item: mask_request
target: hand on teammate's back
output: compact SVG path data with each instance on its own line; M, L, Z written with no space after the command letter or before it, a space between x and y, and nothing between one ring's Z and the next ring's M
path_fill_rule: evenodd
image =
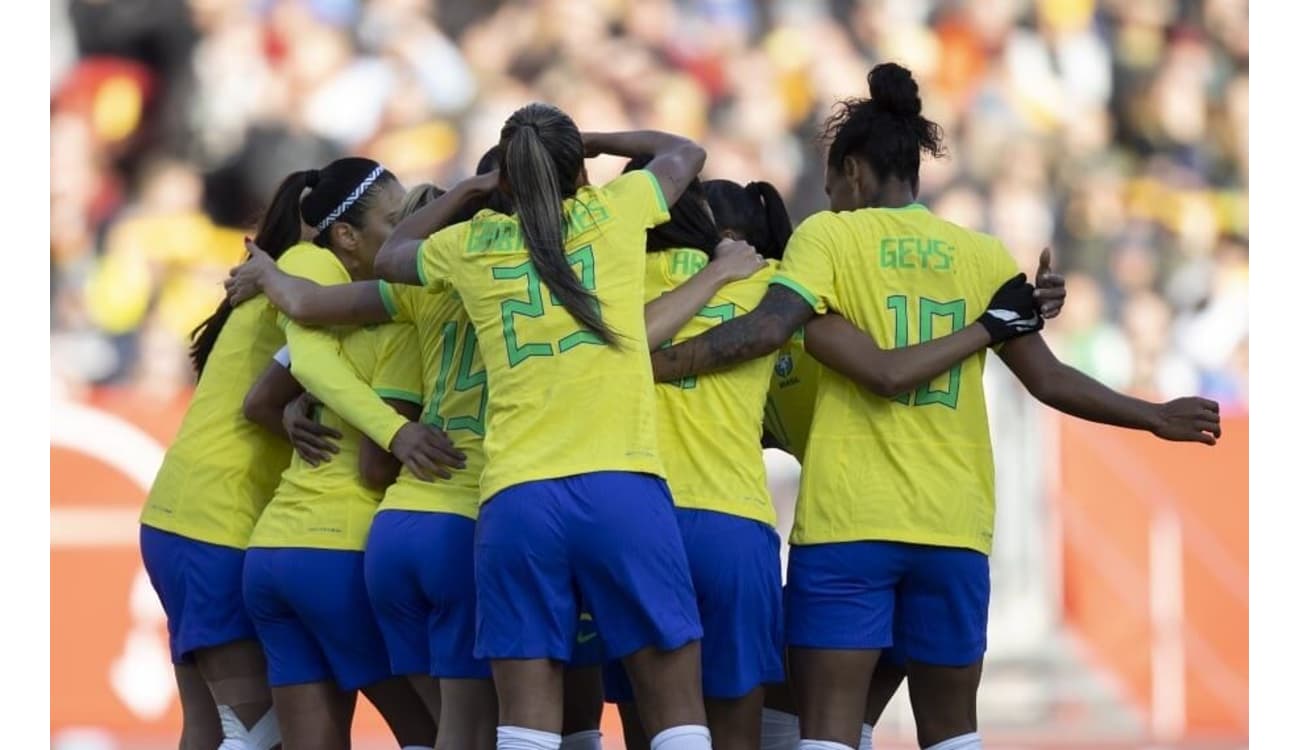
M442 430L417 422L409 422L394 435L389 451L419 478L425 481L433 481L436 477L451 479L450 469L464 469L466 456L454 446L450 439Z
M1028 283L1026 275L1021 273L1004 283L993 296L986 311L980 316L977 322L985 328L989 334L993 344L997 344L1015 337L1039 331L1043 328L1044 322L1038 308L1034 287Z
M262 275L275 268L275 261L251 240L245 237L245 245L249 253L249 258L239 265L231 269L229 277L224 283L228 300L232 306L237 306L260 293Z
M716 246L713 259L706 267L716 269L715 272L720 273L725 282L739 281L749 277L765 266L765 258L748 242L730 239L725 239Z
M1051 268L1052 255L1050 248L1045 248L1040 255L1039 264L1036 274L1034 296L1039 308L1039 312L1044 319L1052 319L1058 315L1063 307L1066 296L1065 280L1063 275L1056 272Z
M1198 442L1214 446L1221 435L1219 404L1215 401L1198 397L1184 397L1167 402L1157 407L1157 422L1150 432L1165 440L1183 442Z
M285 406L282 419L285 430L294 449L308 464L314 467L330 461L339 448L334 441L342 438L342 434L338 431L317 422L312 416L314 409L322 403L309 393L304 392Z

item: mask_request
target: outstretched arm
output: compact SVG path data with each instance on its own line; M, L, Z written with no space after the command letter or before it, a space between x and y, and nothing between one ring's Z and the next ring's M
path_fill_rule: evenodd
M982 325L972 324L952 334L923 343L894 349L881 349L871 336L837 314L831 313L810 320L805 327L805 347L814 358L851 379L878 396L890 398L925 384L989 345L993 339Z
M295 322L308 326L362 324L387 322L393 318L384 301L377 281L366 281L324 286L309 279L288 274L278 268L274 260L250 241L245 241L250 255L249 259L232 271L225 284L230 303L236 306L259 293L264 293L275 307Z
M1180 398L1163 404L1157 404L1118 393L1057 359L1040 336L1035 334L1010 341L998 352L1002 359L1032 395L1041 402L1055 409L1085 420L1127 428L1144 430L1170 441L1193 441L1213 446L1221 433L1218 402L1195 397Z
M448 225L467 201L483 196L498 186L499 173L495 170L484 174L462 180L444 194L413 213L399 223L382 246L375 260L374 269L377 277L391 282L422 286L423 282L419 274L419 248L426 238Z
M660 382L677 380L689 376L718 370L774 352L802 325L813 316L814 310L800 295L784 286L770 286L758 307L749 313L726 322L681 344L652 352L655 381Z
M666 204L671 207L683 193L692 180L698 176L706 160L706 151L692 140L676 135L659 131L643 130L611 133L586 132L582 134L586 155L590 157L606 154L631 158L649 154L652 158L645 168L657 179Z

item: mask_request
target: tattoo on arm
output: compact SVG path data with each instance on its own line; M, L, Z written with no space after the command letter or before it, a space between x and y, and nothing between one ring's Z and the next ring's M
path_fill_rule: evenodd
M751 312L727 322L682 344L654 352L651 358L656 382L672 381L691 375L708 373L776 351L802 325L813 316L814 311L801 296L783 286L772 286L757 308Z

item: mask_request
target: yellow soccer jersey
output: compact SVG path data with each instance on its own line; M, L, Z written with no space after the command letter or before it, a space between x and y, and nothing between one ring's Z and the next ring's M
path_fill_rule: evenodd
M242 406L247 393L286 339L276 323L276 313L264 297L257 297L234 309L216 340L177 435L167 451L140 517L141 524L207 543L244 549L264 506L270 498L291 456L288 443L244 418Z
M484 210L472 219L437 232L423 243L418 263L420 278L428 287L456 289L474 326L491 385L481 495L484 501L503 489L523 482L611 470L664 475L657 449L653 382L644 322L645 230L668 220L669 214L655 177L645 170L626 173L603 187L585 186L565 202L566 252L577 277L598 299L600 315L616 336L616 346L609 346L578 324L545 287L531 261L516 218Z
M829 368L822 370L791 541L794 545L876 539L965 548L990 553L994 523L994 472L982 380L985 353L981 351L925 386L891 400L877 397ZM962 328L982 314L995 291L1017 272L1016 263L998 240L939 219L918 203L905 208L816 213L799 226L788 244L780 272L773 281L801 294L820 314L832 308L887 347L922 343Z
M487 421L488 388L486 371L478 351L477 337L460 301L450 292L405 285L390 285L381 281L380 292L394 321L413 324L419 341L423 391L422 422L443 429L466 458L465 469L453 471L451 479L429 482L420 480L404 466L397 480L387 491L379 510L399 510L453 513L472 519L477 519L479 499L479 481L485 462L483 444Z
M823 366L804 349L804 330L802 328L778 351L770 382L763 424L781 446L801 463L804 459L813 415L817 387Z
M301 326L281 314L279 321L285 332L293 363L294 375L304 388L381 447L387 449L396 433L408 421L381 400L341 359L341 331ZM321 285L345 284L353 280L333 252L310 243L299 243L284 252L276 264L286 273L310 279Z
M674 502L678 507L716 511L776 525L775 511L768 491L761 442L764 405L776 353L718 372L684 378L680 381L656 384L657 417L659 444ZM723 322L753 310L762 299L775 269L775 263L748 278L725 285L664 347L696 337ZM697 250L676 250L651 253L647 255L646 299L647 303L680 285L707 262L707 256Z
M328 407L321 407L318 418L321 424L337 429L343 435L337 442L340 451L329 461L313 468L296 453L256 526L249 542L249 547L291 547L361 551L384 490L369 489L361 480L359 459L363 434ZM379 396L420 404L420 359L418 342L412 325L395 323L356 329L341 340L344 359ZM290 368L296 371L298 363L295 359Z

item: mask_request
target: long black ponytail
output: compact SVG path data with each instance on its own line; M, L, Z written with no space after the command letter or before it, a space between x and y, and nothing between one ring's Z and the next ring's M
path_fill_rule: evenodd
M778 191L768 181L751 182L744 186L728 180L709 180L702 185L717 225L721 231L731 230L755 247L765 259L780 260L793 229L787 209Z
M290 173L280 184L259 224L254 240L255 244L273 258L278 258L287 249L301 240L301 219L299 202L302 192L313 185L319 174L315 169ZM212 349L233 308L227 300L223 299L213 314L197 326L191 334L190 356L196 375L201 377Z
M581 325L591 330L606 344L617 346L613 333L599 316L597 296L583 286L570 265L565 252L566 222L562 200L573 195L584 156L581 134L569 116L554 106L533 102L513 113L502 128L500 142L502 150L501 171L503 184L508 185L524 240L534 267L551 293Z

